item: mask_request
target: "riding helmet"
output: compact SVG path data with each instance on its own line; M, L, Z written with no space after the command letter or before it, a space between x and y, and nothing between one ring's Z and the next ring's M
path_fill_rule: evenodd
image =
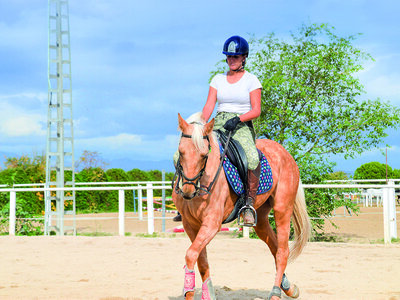
M222 53L226 55L248 55L249 51L249 46L247 41L243 38L239 36L232 36L226 40L223 47L223 51Z

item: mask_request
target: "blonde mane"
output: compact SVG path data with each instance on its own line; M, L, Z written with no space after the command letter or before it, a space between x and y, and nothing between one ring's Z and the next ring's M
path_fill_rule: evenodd
M206 146L206 140L203 138L204 134L204 127L205 123L203 119L202 118L202 112L197 112L193 114L185 121L193 126L192 139L193 143L198 151L202 151L201 150L208 146L208 142ZM213 138L209 140L211 141L210 142L216 143L216 136L214 132L212 134Z

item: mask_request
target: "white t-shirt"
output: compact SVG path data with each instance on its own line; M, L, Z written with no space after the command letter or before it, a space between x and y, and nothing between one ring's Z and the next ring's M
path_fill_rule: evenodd
M217 100L218 104L217 108L217 112L230 112L243 114L251 110L250 93L255 90L262 87L261 83L256 76L246 71L238 82L232 84L227 81L227 74L218 74L214 76L210 84L210 86L217 90Z

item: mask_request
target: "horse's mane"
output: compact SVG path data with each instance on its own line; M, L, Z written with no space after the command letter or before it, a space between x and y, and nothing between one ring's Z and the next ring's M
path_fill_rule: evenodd
M197 112L193 114L186 120L188 123L193 125L192 140L197 150L201 151L204 147L209 146L204 142L207 141L203 138L204 134L204 127L205 123L203 119L202 118L202 112ZM211 143L216 143L217 140L214 132L212 132L213 139L209 139Z

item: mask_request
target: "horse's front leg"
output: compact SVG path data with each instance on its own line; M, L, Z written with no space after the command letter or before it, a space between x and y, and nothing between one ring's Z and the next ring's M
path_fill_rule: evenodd
M191 226L184 221L185 230L192 242L192 244L187 251L185 258L186 263L185 270L185 280L184 295L186 299L193 299L194 293L194 267L197 261L199 271L201 275L203 283L202 290L202 299L207 300L216 299L210 278L209 266L207 256L206 246L219 231L221 223L216 222L209 217L210 221L204 220L198 231L194 230Z

